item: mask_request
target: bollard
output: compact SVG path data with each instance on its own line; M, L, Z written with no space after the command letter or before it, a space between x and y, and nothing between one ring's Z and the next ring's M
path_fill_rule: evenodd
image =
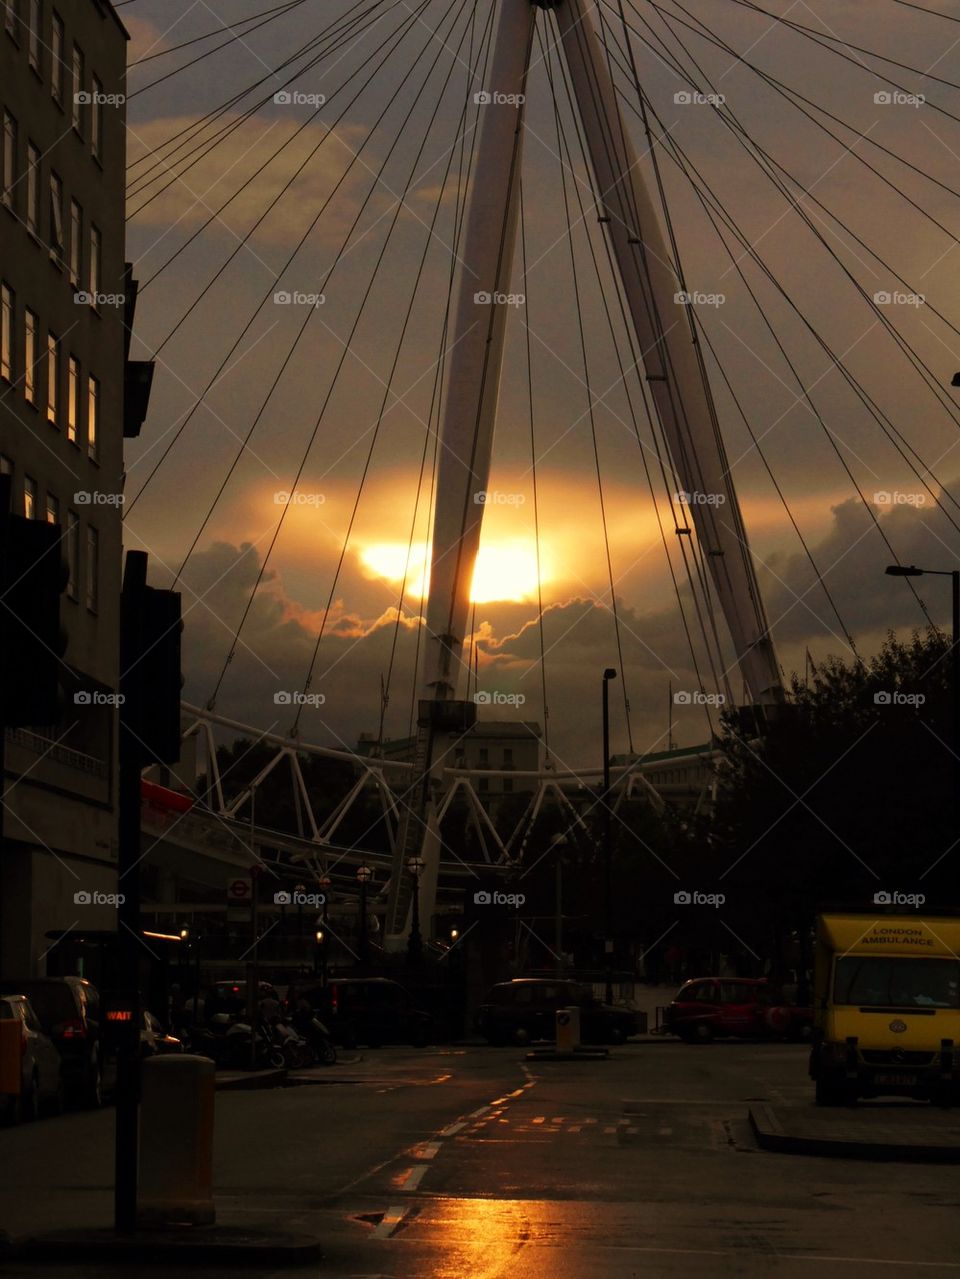
M580 1045L580 1009L575 1007L557 1009L556 1016L556 1052L571 1053Z
M146 1226L181 1223L210 1224L216 1219L212 1191L212 1155L214 1120L214 1063L208 1058L191 1055L168 1055L145 1060L141 1066L140 1147L138 1221Z

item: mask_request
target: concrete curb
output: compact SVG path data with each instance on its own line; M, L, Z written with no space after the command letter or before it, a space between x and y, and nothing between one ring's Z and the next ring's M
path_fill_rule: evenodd
M131 1265L143 1266L176 1264L181 1266L255 1268L266 1271L276 1268L297 1267L319 1261L323 1256L320 1241L310 1236L243 1230L227 1227L212 1226L141 1231L131 1236L118 1236L110 1229L65 1231L16 1240L7 1260L43 1264L61 1262L76 1266L88 1264Z
M609 1058L609 1050L605 1048L582 1048L569 1052L562 1052L549 1048L540 1048L526 1053L525 1059L529 1061L576 1061L605 1060Z
M279 1087L284 1085L288 1073L286 1069L272 1069L263 1071L237 1072L231 1072L224 1074L218 1074L215 1078L215 1091L248 1090Z
M771 1106L756 1104L750 1107L748 1113L750 1123L758 1144L764 1149L778 1152L826 1157L865 1159L877 1161L898 1161L944 1163L960 1163L960 1144L948 1144L861 1140L826 1136L812 1136L785 1132Z

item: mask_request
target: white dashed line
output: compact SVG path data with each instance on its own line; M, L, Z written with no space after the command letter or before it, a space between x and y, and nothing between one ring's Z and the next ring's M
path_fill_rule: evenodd
M417 1189L421 1181L428 1170L428 1165L422 1164L413 1167L409 1170L400 1188L404 1192L408 1193Z
M443 1138L450 1137L455 1135L467 1127L466 1121L461 1121L452 1124L441 1130L438 1135Z
M391 1206L384 1215L383 1219L373 1232L373 1238L389 1238L402 1221L408 1210L406 1206Z
M416 1148L414 1157L423 1160L433 1159L442 1148L439 1142L430 1142Z

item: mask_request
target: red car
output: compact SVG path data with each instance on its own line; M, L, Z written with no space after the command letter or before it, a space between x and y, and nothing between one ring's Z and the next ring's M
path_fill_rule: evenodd
M781 993L764 979L722 978L697 978L686 982L664 1011L663 1029L689 1042L705 1042L717 1037L803 1039L808 1037L812 1023L812 1010L788 1004Z

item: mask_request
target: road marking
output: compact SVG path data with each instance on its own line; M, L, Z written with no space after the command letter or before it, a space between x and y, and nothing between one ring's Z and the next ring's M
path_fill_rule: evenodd
M626 1134L632 1135L636 1135L638 1132L638 1128L629 1126L624 1129Z
M410 1168L403 1180L402 1184L399 1188L404 1192L410 1192L417 1189L421 1181L428 1170L428 1165L422 1164Z
M384 1215L383 1219L373 1232L373 1238L388 1238L400 1224L409 1209L405 1206L391 1206Z
M415 1148L414 1158L424 1160L428 1160L434 1158L440 1150L441 1146L439 1142L426 1143Z
M566 1118L562 1116L560 1117L554 1117L551 1122L554 1124L562 1124Z
M535 1125L542 1125L545 1121L545 1117L543 1116L533 1118L531 1122Z
M567 1129L568 1134L575 1134L581 1131L581 1125L574 1125Z
M524 1090L524 1087L520 1087L507 1095L514 1098L521 1096Z
M467 1121L461 1121L449 1125L437 1134L441 1137L449 1137L455 1135L467 1127Z
M954 1271L960 1270L960 1262L950 1261L936 1261L902 1260L889 1258L836 1256L784 1251L777 1251L778 1262L783 1260L832 1264L836 1263L921 1269L946 1269ZM608 1243L607 1247L626 1253L633 1253L645 1255L696 1256L708 1256L732 1259L742 1257L743 1253L732 1250L685 1249L650 1246L641 1246L629 1243Z
M583 1120L583 1124L595 1124L598 1122L596 1118L588 1118Z
M476 1118L482 1115L484 1115L489 1108L489 1104L481 1107L468 1115L468 1118Z
M604 1135L611 1135L616 1132L616 1128L612 1126L608 1126L603 1129Z
M658 1130L658 1134L662 1136L671 1136L673 1132L673 1129L669 1127L663 1127Z

